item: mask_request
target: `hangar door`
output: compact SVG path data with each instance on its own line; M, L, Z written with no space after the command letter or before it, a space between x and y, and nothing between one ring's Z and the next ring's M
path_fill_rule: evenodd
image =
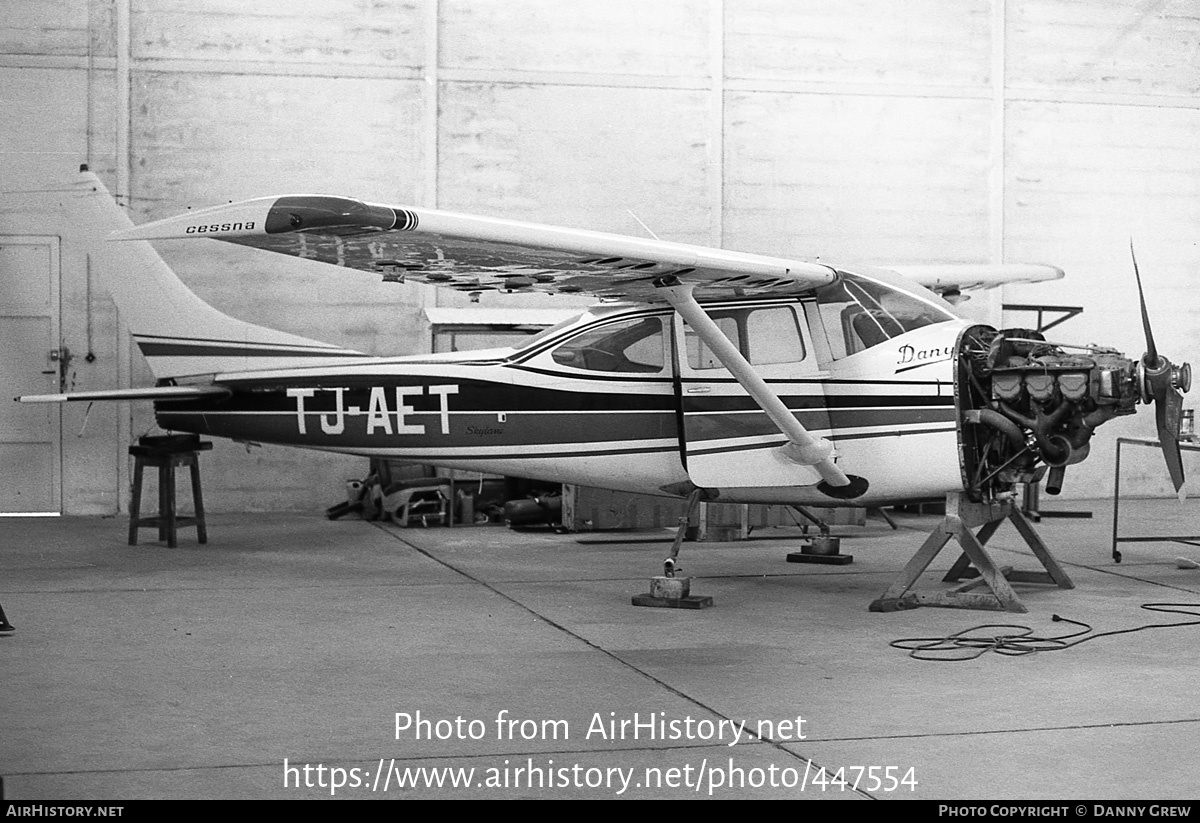
M61 511L60 412L58 404L23 405L12 401L16 395L60 392L59 265L58 237L0 236L0 353L0 383L5 393L0 399L0 514L32 513L55 514Z

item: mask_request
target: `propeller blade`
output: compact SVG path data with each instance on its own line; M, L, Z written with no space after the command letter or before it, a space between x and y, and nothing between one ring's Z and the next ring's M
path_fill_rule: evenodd
M1143 356L1141 366L1141 390L1144 402L1154 402L1159 443L1175 489L1178 494L1185 483L1185 478L1178 437L1183 403L1183 394L1190 390L1191 380L1191 367L1185 362L1176 368L1167 358L1159 356L1153 337L1141 279L1131 237L1130 250L1138 291L1143 326L1146 339L1147 350Z
M1132 237L1130 243L1131 256L1137 284L1143 324L1147 347L1147 351L1144 359L1151 368L1158 365L1158 355L1153 337L1142 285L1134 251Z
M1156 420L1160 445L1176 492L1178 493L1185 482L1185 478L1178 437L1183 401L1183 395L1169 387L1163 396L1155 398L1156 408Z

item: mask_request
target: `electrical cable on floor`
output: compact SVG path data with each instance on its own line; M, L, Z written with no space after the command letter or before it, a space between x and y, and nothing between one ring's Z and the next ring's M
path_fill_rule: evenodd
M1148 603L1139 607L1148 611L1186 615L1197 619L1183 622L1149 624L1136 627L1095 633L1089 624L1052 614L1052 620L1079 626L1080 630L1052 637L1036 637L1030 627L1011 624L986 624L939 638L908 638L892 641L889 645L896 648L909 650L909 656L916 660L958 661L975 659L988 652L1009 656L1021 656L1040 652L1064 650L1098 638L1139 632L1151 629L1200 626L1200 604L1174 603ZM1008 633L994 633L1004 629L1015 630Z

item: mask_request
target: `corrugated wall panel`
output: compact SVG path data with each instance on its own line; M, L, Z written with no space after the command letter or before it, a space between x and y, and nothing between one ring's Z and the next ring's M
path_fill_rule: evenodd
M444 0L439 4L441 65L446 68L506 71L681 76L707 76L707 30L708 0L610 0L606 2L542 2L527 0L479 3L474 0Z
M779 79L880 85L925 84L940 86L978 86L990 83L990 2L986 0L921 0L899 3L888 0L850 0L846 2L803 0L782 3L769 0L739 0L726 3L726 75L731 78Z
M0 190L20 190L36 187L74 170L85 156L88 137L86 113L87 109L86 74L80 71L73 72L43 68L27 69L0 67L0 106L4 112L0 119Z
M88 50L89 6L74 0L25 0L25 2L6 2L0 18L0 55L35 55L39 56L86 55Z
M279 65L420 66L423 57L424 43L420 2L386 2L382 0L291 0L285 3L247 3L240 0L132 0L132 46L135 59L246 61L272 64L265 71Z
M278 193L281 185L289 191L334 191L371 199L411 203L416 197L421 156L420 131L421 107L419 81L366 78L304 77L178 72L136 72L133 84L133 173L138 219L161 217L202 200L224 200Z
M706 243L709 219L706 168L708 157L705 130L708 103L703 93L680 90L539 85L446 84L442 100L439 172L441 205L446 208L644 236L631 211L661 237L682 242Z
M774 253L880 262L986 260L988 236L989 105L984 101L823 95L739 93L728 95L726 147L726 242L730 247Z
M1194 95L1200 91L1200 4L1187 0L1026 0L1008 3L1008 84L1020 88L1047 88L1092 92L1146 95Z

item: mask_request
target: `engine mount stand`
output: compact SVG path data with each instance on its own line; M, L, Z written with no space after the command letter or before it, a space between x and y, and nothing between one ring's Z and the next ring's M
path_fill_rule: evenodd
M1028 610L1019 600L1009 582L1052 584L1064 589L1074 589L1073 582L1051 554L1028 520L1011 499L990 503L975 503L962 492L947 494L945 516L885 593L869 605L870 612L887 612L927 606L975 609L1024 613ZM1010 520L1044 568L1045 572L1001 570L983 547L1005 520ZM971 579L947 591L932 593L909 592L921 575L951 539L957 540L964 552L942 580L954 583L966 578ZM976 593L969 590L985 585L992 594ZM978 534L971 532L979 526Z

